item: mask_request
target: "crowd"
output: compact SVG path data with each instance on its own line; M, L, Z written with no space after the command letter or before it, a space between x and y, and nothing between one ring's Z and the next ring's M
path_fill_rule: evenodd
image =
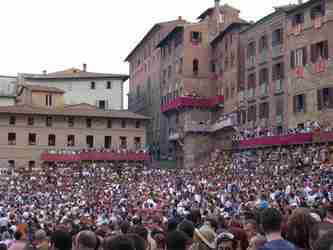
M34 249L47 250L51 249L66 250L76 249L81 250L191 250L267 250L284 249L330 250L333 245L333 181L332 148L328 145L304 145L289 147L279 147L249 151L241 151L232 153L214 151L207 161L197 163L196 169L156 169L148 168L141 164L136 166L122 165L110 165L103 163L46 167L37 172L23 175L17 174L2 178L0 189L0 250L23 250Z
M234 140L243 140L256 138L263 137L281 135L288 135L304 133L308 133L318 131L324 131L328 132L331 131L330 127L324 127L317 121L308 121L302 126L300 126L296 128L291 128L284 131L272 127L258 126L252 129L236 129L238 130L236 135L234 136Z
M51 154L64 155L75 155L88 152L107 153L124 153L122 154L131 153L146 153L147 151L147 149L142 148L141 145L138 145L133 148L134 149L129 149L117 147L118 148L115 147L110 149L102 148L104 147L99 148L73 149L67 149L69 148L63 149L52 149L47 151L47 153Z

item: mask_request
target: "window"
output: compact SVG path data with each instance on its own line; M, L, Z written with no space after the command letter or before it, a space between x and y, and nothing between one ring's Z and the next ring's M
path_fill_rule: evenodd
M70 147L74 147L75 145L75 135L68 135L67 138L67 146Z
M293 51L291 51L290 62L290 64L291 68L293 68L301 66L305 66L307 63L307 49L308 48L304 47Z
M214 60L212 60L210 64L211 65L210 69L211 67L211 72L214 73L216 73L216 65Z
M230 61L230 67L233 68L235 63L235 57L234 52L231 52Z
M96 89L96 86L94 81L93 80L90 84L90 89L92 90Z
M16 145L16 133L8 133L8 145Z
M280 29L275 29L277 30L273 31L272 36L272 45L273 47L279 45L281 45L283 42L283 30L282 28L278 28Z
M259 75L259 80L260 84L268 84L269 73L267 68L264 68L260 70Z
M178 73L181 74L183 70L183 58L180 58L179 61Z
M108 120L107 121L107 128L112 128L112 120L110 119Z
M284 64L285 63L281 62L279 63L278 63L274 65L273 64L272 71L272 79L273 81L280 80L284 79Z
M36 145L36 134L32 133L29 133L28 138L28 144L31 145Z
M109 89L113 88L112 87L112 84L110 80L109 82L108 80L106 88Z
M48 134L48 146L56 146L56 136L54 134L50 134L49 136Z
M167 49L168 47L168 55L170 56L172 53L172 47L171 43L169 43Z
M15 168L15 161L13 160L9 160L8 163L9 168Z
M297 13L299 14L295 14L292 19L292 26L295 26L300 25L304 23L304 13Z
M227 71L229 66L229 60L228 56L225 56L224 61L224 67L225 71Z
M98 103L98 108L104 110L105 110L107 105L106 106L106 101L104 100L99 100Z
M28 125L29 126L33 126L34 124L34 117L30 116L32 117L28 117L28 123L27 121Z
M127 137L120 137L120 148L123 149L127 149Z
M316 17L325 16L325 5L326 4L322 3L316 6L312 7L310 11L311 19L315 19Z
M183 34L182 33L178 33L175 38L174 43L175 48L182 44L183 42Z
M126 128L126 120L121 120L121 128Z
M267 102L263 103L262 102L259 106L259 118L262 119L268 119L269 117L269 103Z
M74 117L68 117L68 127L73 128L74 126Z
M246 110L241 110L240 112L241 118L241 122L242 124L246 124Z
M87 128L91 128L92 126L92 119L88 118L86 120L86 126Z
M248 44L247 53L247 57L248 59L252 57L255 57L256 53L256 44L254 41Z
M318 106L318 110L322 110L328 108L333 108L333 89L332 87L330 88L324 88L317 91Z
M45 103L47 107L52 107L53 100L52 99L52 95L47 95L45 96L46 98L45 102L46 101Z
M251 121L255 122L256 120L256 105L253 105L249 107L248 110L248 121L251 122Z
M193 73L194 75L198 75L199 71L199 60L198 59L194 59L192 65L193 63L192 67L193 65Z
M140 128L141 126L141 122L140 121L136 121L135 126L136 128Z
M110 149L112 145L112 137L110 136L105 136L104 143L104 148L106 149Z
M255 96L256 82L256 75L257 74L253 73L248 76L248 96L249 98L253 98Z
M47 116L46 119L46 126L48 127L52 127L53 121L52 117L51 116Z
M311 45L311 62L314 63L315 63L321 59L328 59L329 55L328 54L328 41L324 41L314 44Z
M139 99L141 94L140 91L140 87L139 84L136 88L136 98Z
M293 100L294 104L294 113L306 112L306 96L305 94L302 94L294 96Z
M166 85L164 84L166 84L167 70L164 69L162 75L162 84Z
M192 32L191 33L191 41L192 43L196 43L197 45L197 43L201 43L202 39L202 34L203 33L194 31Z
M135 137L134 140L134 146L135 150L137 150L141 149L141 137Z
M264 35L260 38L259 43L259 53L261 53L267 50L268 48L268 40L266 35Z
M89 134L86 138L86 143L88 148L93 148L94 146L94 136L90 135Z
M170 79L172 74L172 67L170 64L168 67L168 74L167 72L168 79Z
M29 169L30 171L35 168L36 164L35 161L29 161L28 163Z
M10 116L9 119L9 124L12 125L16 125L16 117L14 116Z

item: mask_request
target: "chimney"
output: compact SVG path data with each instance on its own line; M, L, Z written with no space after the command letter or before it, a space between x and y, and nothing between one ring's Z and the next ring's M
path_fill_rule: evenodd
M46 75L47 73L46 69L45 71L44 69L42 72L43 75Z
M182 21L182 16L178 16L178 21Z
M220 0L214 0L215 4L215 8L219 9L220 7Z
M83 72L86 72L87 70L87 64L85 63L83 63Z

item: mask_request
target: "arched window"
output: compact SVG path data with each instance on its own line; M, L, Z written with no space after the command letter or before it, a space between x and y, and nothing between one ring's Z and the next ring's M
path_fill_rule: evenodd
M198 59L194 59L193 62L193 74L197 75L199 71L199 60Z

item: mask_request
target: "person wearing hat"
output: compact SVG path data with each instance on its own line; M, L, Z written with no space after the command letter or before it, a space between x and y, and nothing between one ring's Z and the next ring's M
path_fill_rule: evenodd
M223 232L219 234L216 239L216 249L219 250L236 250L237 248L237 242L233 234L228 232Z
M194 234L193 240L194 244L192 249L195 250L206 250L215 249L216 247L215 241L216 239L216 225L213 220L207 220L204 224L200 229L195 229Z
M49 248L49 243L47 239L47 235L45 231L43 230L37 230L34 236L35 243L34 241L37 250L48 250Z

